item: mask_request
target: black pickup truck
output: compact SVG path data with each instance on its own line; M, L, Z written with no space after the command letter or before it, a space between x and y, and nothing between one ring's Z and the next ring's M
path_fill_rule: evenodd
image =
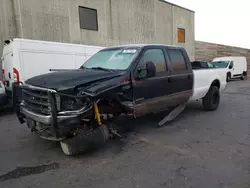
M193 93L194 75L189 58L184 48L171 46L159 45L128 45L124 46L112 47L100 51L93 56L77 70L58 71L47 74L34 77L28 80L21 86L15 86L13 89L16 112L21 123L27 122L29 128L43 138L61 142L61 147L65 154L72 155L86 150L90 147L96 147L105 143L114 131L110 125L114 118L124 115L136 117L151 113L155 113L173 108L188 101ZM210 110L215 110L219 104L219 90L220 84L217 79L207 88L212 87L204 98L206 108ZM17 92L21 90L21 95L17 95Z

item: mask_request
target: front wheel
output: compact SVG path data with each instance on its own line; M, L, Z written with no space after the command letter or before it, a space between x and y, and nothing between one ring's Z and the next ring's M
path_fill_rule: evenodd
M204 97L202 101L203 105L203 108L208 111L213 111L217 109L219 105L220 101L220 95L219 88L216 86L211 86L208 92L205 97Z
M231 75L232 74L228 73L226 79L227 82L230 82L231 80Z
M62 142L60 142L61 148L64 154L69 156L74 155L78 153L78 151L74 149L70 143L60 141Z
M106 125L102 125L102 126L96 128L83 133L81 133L72 138L67 139L60 142L61 146L61 148L64 154L70 156L80 154L80 153L84 153L90 150L95 149L99 147L104 146L109 139L110 135L108 127Z

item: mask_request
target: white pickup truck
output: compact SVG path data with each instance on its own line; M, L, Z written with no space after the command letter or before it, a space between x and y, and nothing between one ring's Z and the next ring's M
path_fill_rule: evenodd
M164 110L171 109L172 116L159 123L162 125L181 111L178 107L189 101L202 99L204 109L211 111L218 109L220 101L220 92L226 88L226 70L218 68L201 66L196 63L192 65L184 48L180 47L153 44L151 45L129 45L106 48L100 51L94 55L82 65L80 69L68 71L60 71L34 77L26 81L23 86L18 86L14 91L14 97L16 104L17 114L21 123L27 122L29 128L33 131L38 133L42 138L59 141L65 154L72 155L91 147L105 143L111 134L115 134L112 126L113 118L122 115L130 115L137 117L151 113L156 113ZM22 97L16 97L15 91L21 89L22 91Z
M191 101L194 100L204 99L204 98L208 93L213 83L217 82L219 91L221 91L225 90L227 85L226 76L225 77L226 70L222 68L215 68L211 63L207 62L199 62L198 61L191 63L191 65L193 70L194 78L193 91L192 95L189 100ZM207 64L207 66L204 66L204 64Z

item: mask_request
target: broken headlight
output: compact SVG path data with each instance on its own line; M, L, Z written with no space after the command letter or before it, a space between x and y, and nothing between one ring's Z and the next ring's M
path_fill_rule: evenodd
M87 97L79 98L67 97L63 96L62 98L61 96L61 110L66 111L75 111L80 110L88 106L89 106L90 102L90 99Z

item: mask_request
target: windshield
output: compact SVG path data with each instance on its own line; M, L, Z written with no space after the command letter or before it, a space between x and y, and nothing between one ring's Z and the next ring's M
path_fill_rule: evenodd
M96 68L112 70L126 70L130 65L137 54L138 53L138 49L134 48L129 48L131 49L111 49L100 51L94 55L88 60L83 64L81 68Z
M215 67L220 68L226 68L228 65L230 61L213 61L215 62L211 62L213 63Z

